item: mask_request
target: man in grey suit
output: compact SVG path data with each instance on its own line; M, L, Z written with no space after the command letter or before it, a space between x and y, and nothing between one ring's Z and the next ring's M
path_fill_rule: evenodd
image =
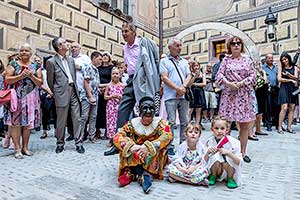
M76 150L79 153L84 153L85 151L82 145L80 126L79 120L80 118L80 104L78 90L76 84L76 80L75 63L73 58L66 56L68 49L68 45L65 39L61 38L56 38L52 40L52 45L57 54L52 58L48 60L46 64L47 72L47 78L48 84L50 88L53 92L56 106L57 118L57 125L56 132L57 144L56 153L60 153L64 150L65 138L65 129L68 115L69 111L72 119Z

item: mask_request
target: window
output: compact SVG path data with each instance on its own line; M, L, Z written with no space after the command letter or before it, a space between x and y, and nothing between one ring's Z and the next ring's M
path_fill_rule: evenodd
M214 45L213 50L214 48L213 57L218 58L219 58L220 53L226 52L225 51L226 49L225 44L225 40L223 40L219 41L213 42L213 47Z
M130 14L128 13L129 11L129 0L124 0L123 3L123 13L126 14Z
M111 0L111 7L114 8L118 8L118 4L117 0Z
M256 0L249 0L249 1L250 8L254 8L258 5L257 4Z
M215 63L213 62L218 62L220 54L226 52L226 43L227 39L231 36L227 35L220 35L222 36L217 36L209 38L208 41L209 46L208 49L209 62Z

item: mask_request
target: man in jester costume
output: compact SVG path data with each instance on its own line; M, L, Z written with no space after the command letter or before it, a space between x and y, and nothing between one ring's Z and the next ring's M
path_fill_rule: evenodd
M170 131L170 127L167 122L159 117L154 117L155 109L154 100L150 97L142 97L139 103L140 117L134 118L124 125L121 131L115 135L113 141L120 153L120 161L118 182L121 187L125 186L136 180L140 183L145 193L148 193L152 184L151 181L151 177L163 180L163 169L168 159L167 154L167 147L170 143L172 139L172 135Z

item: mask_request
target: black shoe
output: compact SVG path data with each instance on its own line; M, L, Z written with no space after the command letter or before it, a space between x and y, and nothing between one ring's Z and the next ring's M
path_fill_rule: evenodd
M169 148L167 153L168 153L169 156L174 156L175 155L174 148Z
M40 139L44 139L47 138L47 133L43 133L40 138Z
M66 141L70 141L74 140L74 137L72 135L68 135L70 136L66 139Z
M145 194L149 193L150 189L152 185L151 179L150 175L143 175L143 179L142 186L144 193L147 193Z
M245 155L243 158L244 162L249 163L251 162L251 160L249 156Z
M268 134L263 132L255 132L255 136L256 135L268 136Z
M82 145L80 146L76 146L76 151L81 154L85 153L85 150Z
M257 141L258 141L260 140L256 137L250 136L248 136L248 140Z
M272 128L268 126L267 129L267 131L271 132L272 130Z
M63 146L57 146L55 151L57 154L63 152L64 148Z
M109 150L104 152L104 156L109 156L114 155L119 153L119 150L114 146L112 146Z

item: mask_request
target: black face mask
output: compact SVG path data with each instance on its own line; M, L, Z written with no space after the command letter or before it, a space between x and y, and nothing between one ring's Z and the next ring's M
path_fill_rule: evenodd
M147 116L150 117L148 116L154 117L155 111L155 106L153 101L145 101L141 103L140 107L140 111L141 117Z

